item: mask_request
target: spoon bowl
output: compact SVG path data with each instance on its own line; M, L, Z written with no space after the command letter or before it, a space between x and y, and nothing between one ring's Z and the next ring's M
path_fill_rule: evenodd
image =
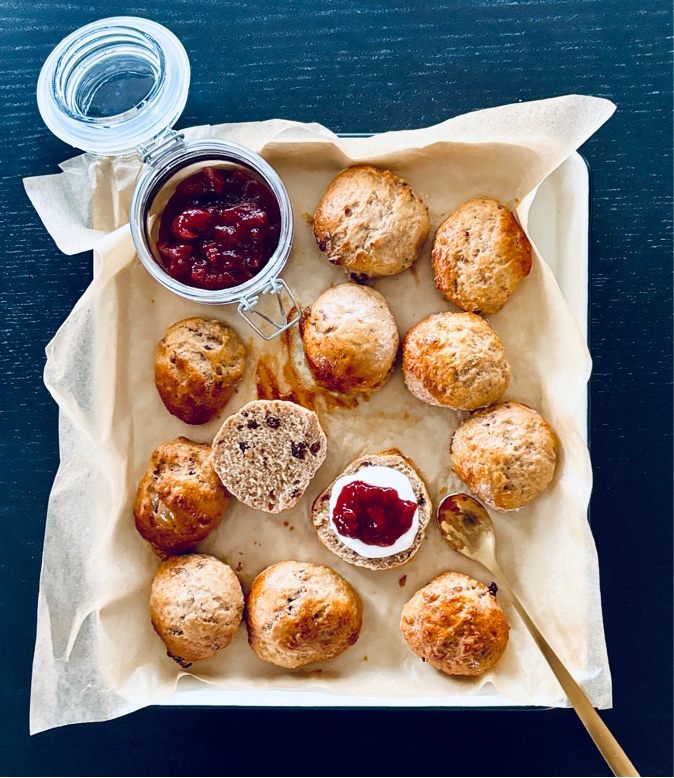
M438 506L437 521L441 534L453 549L470 559L479 562L494 576L499 587L512 603L544 656L579 717L614 774L618 776L638 776L639 774L606 726L579 685L575 681L532 620L512 589L498 563L496 556L496 543L494 527L488 511L478 500L463 492L446 496Z
M482 504L472 497L463 493L457 493L444 498L438 507L437 520L441 533L447 542L457 551L463 555L480 562L495 549L495 536L493 524L489 514Z

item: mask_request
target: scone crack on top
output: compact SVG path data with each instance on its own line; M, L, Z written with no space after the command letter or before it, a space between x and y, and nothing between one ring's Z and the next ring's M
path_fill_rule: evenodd
M375 289L349 282L329 287L303 313L300 323L302 344L307 363L317 383L325 389L346 395L370 394L382 388L390 378L394 370L400 342L397 325L384 297Z
M432 249L432 259L437 288L452 302L465 311L486 314L495 314L505 305L517 286L530 272L532 265L532 247L525 233L511 210L493 198L482 197L472 199L462 204L447 216L436 232Z
M221 411L231 398L237 386L244 376L246 364L246 349L238 334L231 326L221 320L194 317L178 321L169 327L163 339L158 343L155 361L155 384L162 401L169 412L186 423L196 425L207 423Z
M445 312L429 316L410 329L403 340L402 359L404 381L411 393L427 404L462 410L472 410L490 405L499 400L507 388L510 378L510 368L502 342L489 323L478 315L468 312L455 313Z
M428 209L406 181L387 170L364 164L353 166L339 173L331 182L316 209L313 221L313 232L319 247L333 264L340 265L356 280L392 275L401 272L416 262L430 231Z
M450 456L454 471L476 496L490 507L501 511L518 510L543 492L553 479L556 467L558 445L556 436L550 425L537 411L522 403L508 401L474 412L453 433L450 444Z

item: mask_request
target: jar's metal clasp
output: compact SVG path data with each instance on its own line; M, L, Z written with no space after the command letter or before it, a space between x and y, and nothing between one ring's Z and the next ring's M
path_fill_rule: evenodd
M267 341L271 341L299 321L301 317L300 307L290 289L283 279L278 278L271 281L268 287L262 290L262 295L272 293L276 296L279 308L280 322L255 308L260 299L258 295L242 299L239 304L238 311L247 324L253 328L258 335ZM270 332L265 332L252 320L248 314L254 314L264 320L274 329ZM282 296L284 291L290 299L291 306L287 311ZM292 314L292 318L288 317Z
M184 134L169 127L155 137L146 144L138 144L137 149L144 163L153 165L157 159L166 153L184 145Z

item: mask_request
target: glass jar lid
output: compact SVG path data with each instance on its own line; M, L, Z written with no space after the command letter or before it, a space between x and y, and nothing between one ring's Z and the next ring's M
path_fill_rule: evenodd
M113 17L95 22L77 30L63 40L52 52L44 64L38 80L37 99L41 116L51 131L63 141L81 150L100 155L120 155L145 148L175 123L185 106L190 82L190 67L186 51L176 36L164 27L149 20L135 17Z

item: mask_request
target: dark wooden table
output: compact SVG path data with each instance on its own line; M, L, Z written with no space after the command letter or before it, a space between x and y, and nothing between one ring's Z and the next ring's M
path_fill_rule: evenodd
M672 562L671 211L672 173L671 4L662 0L640 3L629 0L450 0L446 2L361 0L302 1L150 0L137 4L111 0L103 6L78 1L54 2L0 1L2 175L0 181L2 423L0 429L2 476L2 595L0 603L4 663L0 708L0 772L6 775L609 775L609 771L572 711L457 711L148 709L117 721L66 728L28 737L28 707L37 592L47 498L58 463L57 410L41 382L45 346L91 279L91 255L61 256L22 192L21 177L49 173L74 152L53 137L39 119L34 95L38 72L49 51L70 31L99 17L123 14L145 16L168 26L181 38L191 59L194 82L179 126L280 117L321 123L337 132L368 132L419 127L477 108L576 92L608 97L619 105L616 115L581 149L591 168L593 191L590 285L590 342L593 358L590 434L595 483L590 512L600 560L606 634L614 681L614 708L601 715L643 775L672 775Z

